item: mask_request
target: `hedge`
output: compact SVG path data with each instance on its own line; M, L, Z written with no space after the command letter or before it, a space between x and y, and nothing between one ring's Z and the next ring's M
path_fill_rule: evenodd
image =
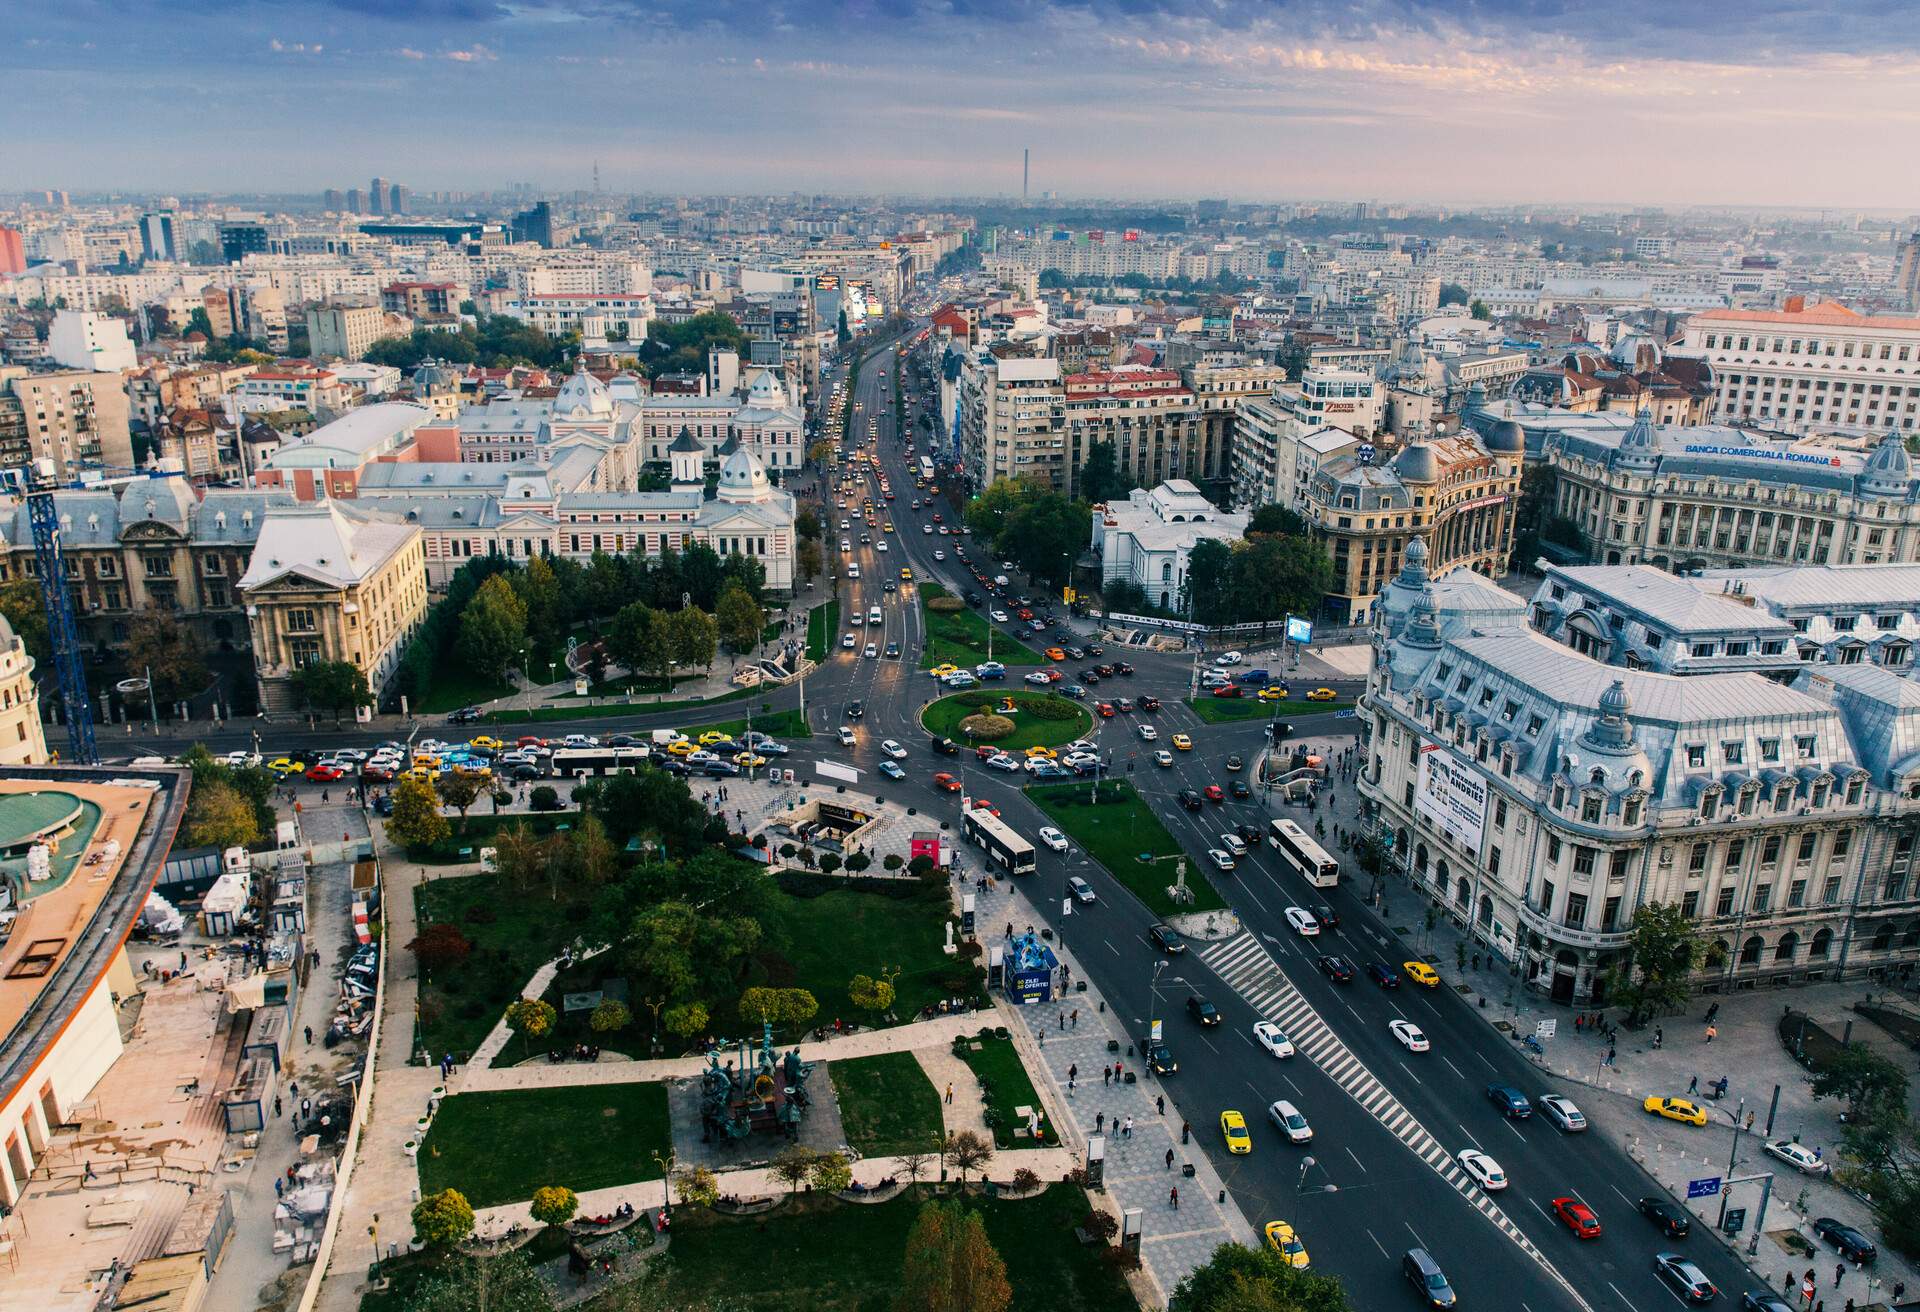
M1012 719L995 714L982 714L967 717L960 722L959 729L971 739L981 741L989 741L1009 736L1017 727Z

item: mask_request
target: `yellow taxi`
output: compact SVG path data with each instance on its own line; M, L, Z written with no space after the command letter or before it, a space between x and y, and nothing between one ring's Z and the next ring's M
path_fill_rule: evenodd
M1289 690L1283 686L1274 685L1264 688L1258 691L1256 695L1259 701L1276 701L1286 699L1289 695Z
M430 783L435 775L431 767L416 765L403 772L401 777L425 783Z
M1333 689L1322 687L1309 691L1306 695L1307 700L1321 702L1335 700L1337 695Z
M267 767L270 771L284 776L289 774L304 773L307 767L304 762L289 757L281 757L270 761Z
M710 730L701 734L698 741L702 747L709 747L719 744L730 744L733 740L728 732L717 730Z
M417 752L411 757L412 768L430 771L437 770L441 763L441 758L433 753Z
M478 762L461 762L450 767L450 772L458 777L485 780L492 778L491 766Z
M1296 1268L1307 1268L1311 1262L1304 1244L1290 1225L1283 1221L1275 1220L1267 1223L1265 1230L1266 1242L1271 1249L1282 1256L1289 1266Z
M732 760L735 765L745 768L764 767L767 763L767 758L757 755L750 751L743 751L732 756Z
M1424 962L1409 961L1403 963L1403 971L1411 981L1423 987L1432 988L1439 986L1440 977L1432 967Z
M1707 1122L1707 1114L1705 1109L1685 1099L1650 1096L1643 1100L1643 1110L1648 1113L1695 1126L1704 1126Z
M1062 662L1067 659L1067 655L1063 648L1056 647L1047 648L1044 654L1050 660L1058 662Z
M895 533L895 525L890 521L886 521L883 525L884 532L889 533Z
M1251 1153L1251 1139L1244 1116L1238 1110L1225 1110L1220 1115L1220 1125L1227 1150L1230 1154L1242 1155Z
M1030 759L1041 759L1052 760L1057 759L1057 752L1049 747L1037 745L1025 749L1025 755Z
M938 679L960 672L960 667L950 663L942 663L932 668L928 674Z
M1172 736L1171 742L1176 749L1182 751L1192 751L1192 741L1189 735L1182 733L1177 733Z
M503 750L506 745L502 740L488 735L482 735L472 738L469 742L469 747L497 751Z
M699 748L694 742L686 738L679 738L668 744L666 750L672 755L680 757L689 756Z
M912 568L903 566L899 572L899 578L903 581L911 581L913 578Z

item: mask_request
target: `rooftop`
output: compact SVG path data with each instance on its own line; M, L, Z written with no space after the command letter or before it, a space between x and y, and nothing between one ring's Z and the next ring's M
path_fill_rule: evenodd
M1675 633L1692 633L1729 631L1788 634L1792 625L1727 595L1717 588L1710 590L1654 567L1642 565L1550 567L1549 578L1562 581L1590 596L1620 603Z

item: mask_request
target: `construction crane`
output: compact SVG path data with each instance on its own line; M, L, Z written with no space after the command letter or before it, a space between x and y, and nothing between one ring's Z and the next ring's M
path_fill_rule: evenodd
M71 764L98 765L93 720L60 540L60 522L54 494L56 486L49 463L41 460L28 478L26 496L43 601L48 618L50 643L64 708Z

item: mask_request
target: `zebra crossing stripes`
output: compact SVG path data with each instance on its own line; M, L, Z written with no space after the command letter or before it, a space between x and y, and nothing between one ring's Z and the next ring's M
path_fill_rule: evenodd
M1287 977L1253 933L1211 944L1197 953L1200 960L1265 1018L1277 1022L1295 1048L1443 1179L1564 1288L1577 1305L1591 1312L1590 1305L1507 1215L1471 1178L1449 1153L1339 1039Z

